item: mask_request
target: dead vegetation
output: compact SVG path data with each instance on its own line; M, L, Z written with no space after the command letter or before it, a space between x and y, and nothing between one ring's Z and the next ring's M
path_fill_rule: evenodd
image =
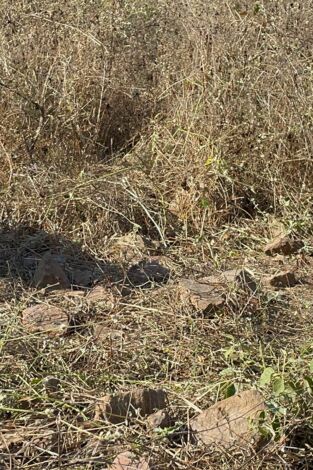
M0 7L0 320L1 335L0 392L0 467L6 469L119 469L119 457L138 461L135 468L177 469L244 468L310 469L313 461L312 418L313 369L312 330L312 197L313 193L312 126L313 99L312 90L313 13L310 0L270 2L133 0L70 0L64 3L43 0L27 2L2 0ZM210 418L214 403L257 388L265 399L265 411L252 426L263 445L248 444L219 450L193 440L191 425L202 410ZM168 404L154 414L142 413L145 407L127 398L140 390L159 390L166 394ZM99 402L114 403L122 396L123 418L116 424L107 419L108 411L99 413ZM247 274L225 281L228 273L248 273L254 288L246 289ZM155 428L148 425L162 417L165 424ZM51 335L50 330L61 322L62 331ZM246 420L237 427L247 430Z

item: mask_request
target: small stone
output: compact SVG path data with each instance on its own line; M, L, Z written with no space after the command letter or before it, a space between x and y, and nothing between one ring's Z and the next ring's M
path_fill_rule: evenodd
M166 408L167 396L165 391L158 389L136 389L130 392L120 393L116 395L108 395L100 399L96 406L95 419L97 420L104 418L113 424L117 424L123 422L135 412L139 412L143 416L151 414L156 410Z
M249 391L245 391L217 403L191 420L190 425L193 437L199 442L211 447L214 446L220 449L227 449L233 446L238 446L245 450L251 443L258 444L261 440L261 436L257 428L251 421L256 420L261 412L267 409L262 395L256 390Z
M42 258L39 263L34 275L33 280L33 285L38 288L44 288L49 286L51 288L64 288L62 289L70 288L70 283L62 267L50 253L46 253Z
M52 335L57 336L64 334L67 330L69 326L69 320L67 314L61 309L57 307L51 306L44 304L40 304L27 308L22 312L22 322L25 328L31 333L42 332Z
M108 470L152 470L147 460L143 457L138 457L133 453L129 451L121 453L114 459L113 464L108 467Z
M280 272L270 277L265 280L265 283L273 287L278 288L283 288L294 287L298 282L297 280L294 272L290 270Z
M167 411L165 410L159 410L154 413L148 416L146 421L148 428L153 429L162 428L160 429L165 428L169 426L170 424L170 417Z
M291 238L289 235L281 235L273 240L265 246L264 250L265 254L270 255L280 254L287 256L295 253L299 251L304 245L301 240Z

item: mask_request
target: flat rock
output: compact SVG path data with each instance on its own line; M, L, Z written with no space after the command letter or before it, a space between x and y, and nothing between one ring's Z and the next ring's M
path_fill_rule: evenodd
M235 269L227 270L221 273L207 277L203 278L199 282L204 282L210 285L215 286L221 285L228 290L234 287L238 287L244 290L254 293L256 292L258 288L257 283L252 272L247 268L239 268Z
M299 251L304 245L301 240L295 239L288 235L282 235L277 237L266 245L264 249L265 254L270 255L280 254L287 256L295 253Z
M57 261L50 253L46 253L42 258L39 263L35 272L33 279L33 285L38 288L44 288L49 286L51 288L61 288L63 289L70 288L70 283L62 267Z
M217 403L191 420L190 427L192 433L195 439L205 445L212 446L221 449L227 449L233 446L237 446L246 449L252 442L256 444L260 442L261 438L256 426L254 428L250 420L258 419L259 413L267 409L262 395L258 391L254 390L245 391Z
M121 453L114 459L113 464L108 467L108 470L152 470L147 460L143 457L138 457L133 453L129 451Z
M169 413L165 410L159 410L154 413L148 416L146 420L147 427L151 429L164 428L168 427L170 424L171 419L170 418Z
M166 407L167 401L167 396L166 392L160 389L149 389L145 388L143 389L139 388L129 392L121 393L114 395L108 395L99 400L96 407L95 419L100 420L99 419L104 418L113 424L117 424L125 421L126 418L136 413L133 412L139 412L143 416L151 414L156 410L163 409Z
M28 331L32 333L39 332L43 332L48 334L57 336L64 334L67 330L69 326L69 322L68 315L61 309L57 307L51 306L44 304L40 304L27 308L22 312L22 322L24 326Z
M108 307L113 308L115 304L114 297L113 293L109 289L99 285L100 286L96 286L88 293L87 297L87 301L94 303L105 303Z
M182 296L190 301L191 305L193 305L197 310L201 311L206 314L213 313L222 307L225 303L225 296L222 290L213 284L209 284L205 282L199 282L194 280L188 279L181 279L179 284L182 289Z
M275 274L272 276L265 279L265 284L266 284L272 287L279 288L286 288L295 286L298 282L298 281L293 270L287 270Z

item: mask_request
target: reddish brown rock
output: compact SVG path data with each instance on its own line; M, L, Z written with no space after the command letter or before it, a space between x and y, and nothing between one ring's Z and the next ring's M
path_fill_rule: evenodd
M69 326L69 320L67 314L61 309L57 307L51 306L44 304L40 304L25 309L22 314L22 322L24 326L28 331L32 333L39 332L43 332L48 334L57 336L64 334L67 330Z
M193 435L195 439L203 444L221 449L226 449L235 446L245 449L252 443L256 444L260 442L261 438L260 434L257 428L251 421L256 420L261 412L265 410L266 406L263 398L261 394L255 390L242 392L225 400L220 401L191 420L190 427Z
M297 280L294 272L290 270L285 270L287 271L280 272L266 279L265 278L265 283L272 287L279 288L284 288L291 287L295 286L298 282L298 280Z
M108 467L108 470L152 470L147 460L143 457L138 457L133 453L129 451L125 451L127 452L120 453L114 460L111 466Z
M239 288L254 293L256 292L258 287L256 281L252 272L247 268L240 268L236 269L227 270L219 274L203 278L200 282L205 282L210 285L215 286L220 286L228 291L233 288Z
M50 287L51 288L61 288L65 289L70 287L70 283L62 267L50 253L46 253L42 258L39 263L34 275L33 280L33 285L38 288Z
M287 235L281 235L270 242L265 246L264 250L265 254L270 255L280 254L287 256L295 253L299 251L304 245L302 241L297 239L293 239L293 238Z
M198 310L199 310L206 314L214 313L222 307L225 303L227 295L235 288L247 291L250 294L254 294L258 288L257 284L251 271L246 268L242 268L238 269L228 270L218 274L209 276L198 280L184 279L180 279L180 286L183 290L181 295L185 298L189 298L190 303Z
M100 285L99 285L95 287L88 293L87 298L88 301L94 303L105 303L109 308L113 308L115 303L113 293L109 289L104 287Z
M167 395L165 391L158 389L136 389L130 392L120 393L116 395L108 395L100 399L96 406L95 420L96 419L106 418L110 423L117 424L123 422L127 418L133 416L138 412L143 416L151 414L156 410L165 408L167 401Z

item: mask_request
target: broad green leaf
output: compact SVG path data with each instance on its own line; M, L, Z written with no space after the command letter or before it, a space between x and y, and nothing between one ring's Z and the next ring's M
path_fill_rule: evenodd
M313 358L310 362L309 367L310 371L313 372Z
M283 377L278 377L273 380L273 392L278 395L283 393L285 390L285 386Z
M285 394L289 397L294 399L297 398L298 394L298 392L297 388L295 384L291 382L287 382L286 384L285 382Z
M265 368L259 380L259 384L262 386L264 386L270 383L271 381L272 376L274 372L273 368L269 367Z

